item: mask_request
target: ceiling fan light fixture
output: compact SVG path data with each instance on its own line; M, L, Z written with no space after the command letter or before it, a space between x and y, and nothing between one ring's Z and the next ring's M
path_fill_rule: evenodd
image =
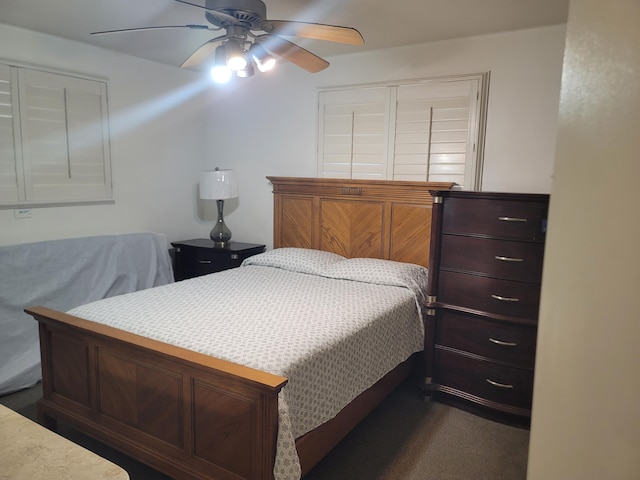
M271 55L275 55L311 73L316 73L323 70L329 66L329 62L298 45L281 37L292 36L352 45L364 45L364 38L355 28L317 23L268 19L265 2L261 0L204 0L204 5L199 5L186 0L175 1L205 10L204 16L211 26L194 24L180 25L165 25L92 32L91 35L107 34L145 30L184 28L211 31L224 30L224 34L211 38L195 50L179 67L184 68L191 68L209 61L217 42L221 42L226 48L225 64L235 72L245 69L247 64L253 62L253 67L263 72L274 68L275 60ZM257 48L255 42L268 45L268 53L262 48ZM250 50L257 50L255 57L249 54ZM215 71L222 71L222 66L218 65Z
M257 43L253 43L249 49L249 53L255 62L257 67L261 72L265 72L270 70L276 65L276 61L262 46Z
M255 72L255 70L252 64L253 63L248 63L245 68L236 72L237 77L242 78L248 78L254 76Z
M227 65L227 56L225 48L222 44L216 48L215 55L214 64L211 70L211 76L213 80L217 83L226 83L230 80L232 73L230 69Z
M224 43L226 54L226 63L229 68L234 71L239 71L245 69L247 65L247 61L242 50L238 41L233 38Z

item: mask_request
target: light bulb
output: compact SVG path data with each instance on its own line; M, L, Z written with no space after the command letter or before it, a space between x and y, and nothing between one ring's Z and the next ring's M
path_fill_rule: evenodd
M224 45L227 57L226 58L226 64L231 70L236 71L242 70L247 66L247 62L244 56L244 53L240 47L238 41L234 39L230 39Z
M230 79L232 75L232 71L225 65L221 66L215 65L217 66L212 67L210 73L213 80L217 83L227 83Z
M276 63L275 59L270 55L267 52L262 46L257 43L253 43L249 49L249 52L254 60L258 69L262 72L265 72L272 69Z
M217 83L226 83L230 80L232 71L229 68L226 63L226 53L225 48L222 44L216 48L215 54L214 65L211 69L210 73L213 80Z

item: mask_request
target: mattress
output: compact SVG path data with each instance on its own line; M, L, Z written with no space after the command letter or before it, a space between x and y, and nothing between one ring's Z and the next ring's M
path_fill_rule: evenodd
M142 291L101 300L70 310L71 314L174 345L286 377L288 382L279 395L279 426L276 461L274 473L277 480L291 480L300 478L300 466L295 448L295 439L332 418L352 400L400 363L423 348L424 332L419 306L426 288L427 270L421 266L374 259L348 259L326 252L298 249L277 249L249 258L238 268Z

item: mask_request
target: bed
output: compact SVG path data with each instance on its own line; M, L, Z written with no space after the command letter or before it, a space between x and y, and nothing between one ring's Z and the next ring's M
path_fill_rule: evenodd
M39 323L43 376L43 397L38 403L38 420L53 428L59 419L172 477L179 479L288 479L304 475L412 371L415 354L423 345L416 345L416 324L398 312L410 306L419 317L420 292L399 283L411 283L424 273L428 256L431 209L429 190L451 188L451 184L419 182L397 182L269 177L274 193L274 249L246 261L246 265L233 270L113 298L64 313L40 307L26 309ZM349 337L339 341L342 355L357 353L349 361L324 352L307 374L299 375L285 352L299 353L299 348L282 348L292 324L284 322L290 309L283 298L269 306L266 299L307 283L306 292L331 291L342 310L355 310L352 318L360 318L365 293L378 298L401 297L403 306L381 307L387 331L365 345L398 336L411 345L377 366L377 372L362 374L362 378L345 380L325 369L328 364L349 365L360 358L365 364L384 356L380 352L397 350L380 343L370 348ZM303 338L326 341L322 319L337 316L322 312L311 296L296 298L294 316L314 319L303 325L311 329ZM267 334L243 331L234 327L253 316L268 326L269 341L249 341ZM205 312L217 310L220 315L208 331L199 323ZM338 395L336 384L355 384L350 392ZM359 276L372 271L386 286ZM277 360L257 361L269 351L275 351ZM393 265L400 280L391 280L386 266ZM313 397L320 399L321 408L314 405L301 416ZM225 290L240 285L249 287L240 294ZM324 350L316 343L306 341L314 352ZM391 327L390 319L400 319L400 324ZM368 332L369 328L354 327L354 331ZM236 299L228 306L221 299ZM356 363L353 368L364 371L364 366ZM356 320L339 323L355 326ZM348 318L341 310L339 319Z

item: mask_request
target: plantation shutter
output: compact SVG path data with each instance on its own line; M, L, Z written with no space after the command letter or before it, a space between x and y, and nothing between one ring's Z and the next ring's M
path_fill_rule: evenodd
M447 78L373 87L354 87L319 92L318 143L318 177L383 179L394 180L454 182L467 189L479 188L481 168L481 146L483 142L483 122L486 99L486 78L481 76Z
M412 85L402 85L397 87L395 132L392 179L399 180L453 182L464 186L469 172L473 173L472 151L475 143L470 134L470 126L475 115L475 106L478 89L477 80L431 82Z
M10 208L56 204L101 202L113 200L109 139L106 82L0 63L0 207Z
M388 131L387 116L387 89L382 87L353 90L341 90L321 92L319 99L320 116L319 120L318 145L319 150L318 177L366 179L385 179L387 164L386 159Z
M112 198L106 107L106 85L101 82L33 70L21 69L19 73L20 83L20 111L25 171L26 198L34 202L57 202L103 200Z

